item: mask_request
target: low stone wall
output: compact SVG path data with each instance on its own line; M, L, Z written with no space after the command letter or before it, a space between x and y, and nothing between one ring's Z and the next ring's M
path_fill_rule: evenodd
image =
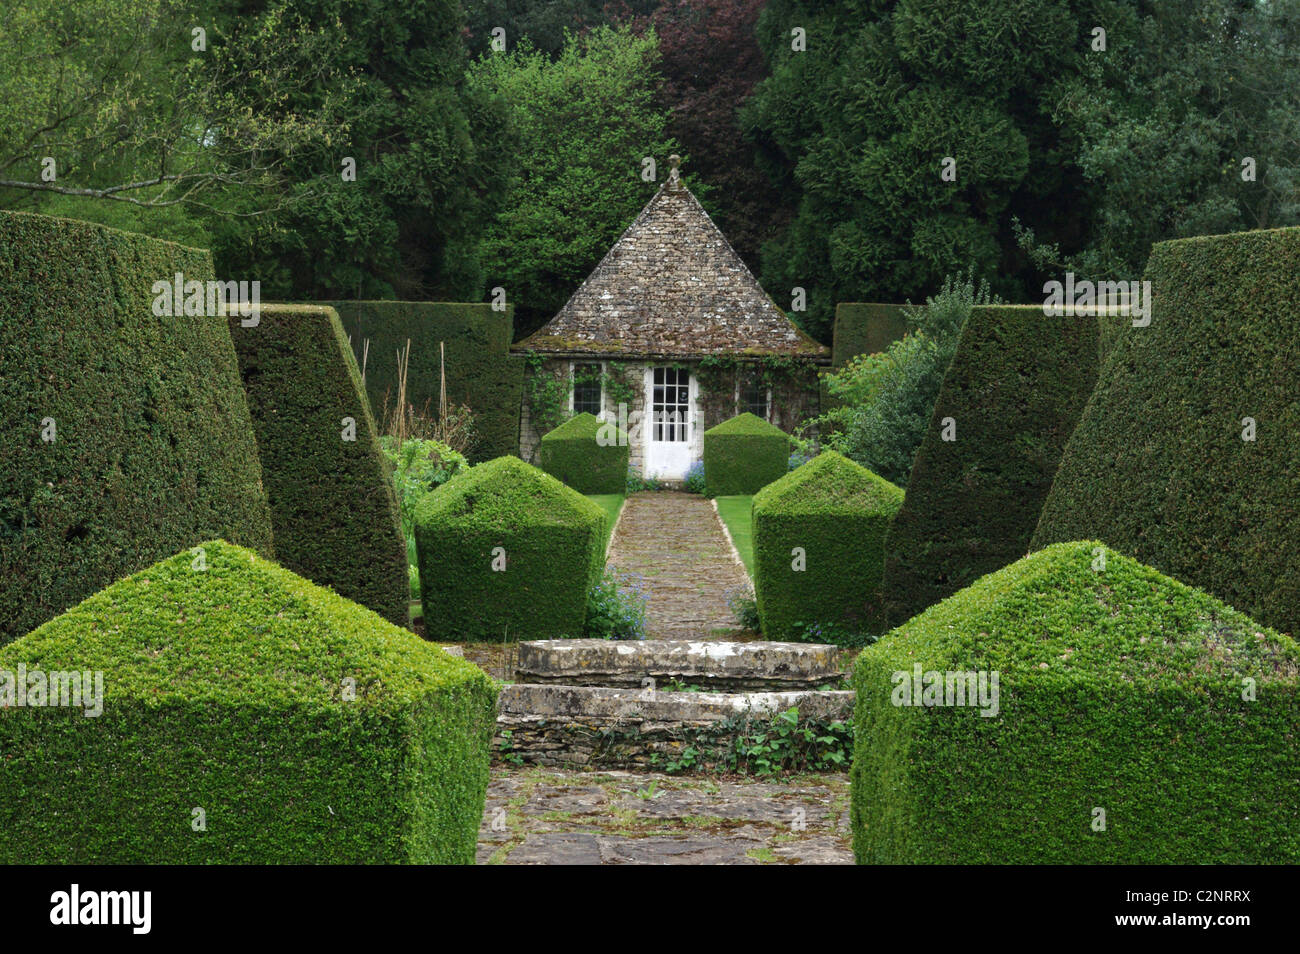
M698 693L531 684L513 684L502 689L494 754L496 760L560 767L664 769L676 762L679 769L725 771L737 740L752 727L758 729L780 713L798 707L800 724L851 721L854 695L851 691L809 692Z
M727 690L804 690L838 683L848 676L841 648L832 645L795 643L659 640L628 642L594 639L534 640L519 644L515 675L524 682L569 685L644 688L651 679L660 690L668 683Z

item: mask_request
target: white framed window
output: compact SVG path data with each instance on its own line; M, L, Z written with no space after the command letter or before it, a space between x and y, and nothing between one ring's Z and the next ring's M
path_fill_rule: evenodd
M736 413L751 413L770 423L772 391L770 387L763 384L757 376L743 377L737 379L735 394Z

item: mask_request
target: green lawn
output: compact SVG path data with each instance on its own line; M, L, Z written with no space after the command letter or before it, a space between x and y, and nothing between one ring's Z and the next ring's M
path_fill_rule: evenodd
M751 579L753 575L753 558L751 514L753 495L736 495L715 498L718 512L729 533Z
M586 495L588 499L603 509L608 516L608 522L604 544L605 549L607 553L611 534L625 500L625 494L605 494L601 495Z

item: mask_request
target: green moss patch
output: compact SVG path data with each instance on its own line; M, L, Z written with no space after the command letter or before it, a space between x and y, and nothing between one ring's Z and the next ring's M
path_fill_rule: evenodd
M22 213L0 212L0 417L4 431L0 463L0 644L22 635L111 582L201 540L219 536L271 553L271 526L253 429L225 317L154 315L154 282L172 284L178 271L187 282L213 279L209 253L87 223Z
M812 625L862 634L879 632L882 622L880 594L885 534L903 499L903 490L839 454L828 450L754 495L752 524L755 592L763 633L771 640L806 638Z
M4 839L0 860L6 863L472 863L485 795L497 693L483 671L436 648L360 606L232 544L211 540L118 582L0 651L0 670L102 671L103 715L89 719L78 708L14 708L0 709L0 825L25 837Z
M1300 632L1300 412L1300 229L1289 228L1157 243L1146 267L1155 300L1149 326L1119 328L1093 394L1065 451L1032 545L1095 537L1171 575L1209 591L1262 622L1294 635ZM1253 440L1242 439L1253 425Z
M359 376L338 317L332 308L308 305L264 305L257 324L246 328L237 316L229 321L254 424L271 511L278 561L287 568L368 607L395 624L409 626L409 590L405 541L402 535L396 501Z
M976 306L963 326L952 362L945 373L928 431L915 459L904 502L887 535L884 595L888 623L895 626L986 574L1015 561L1026 553L1063 449L1095 384L1098 359L1098 328L1096 316L1046 318L1039 306Z
M787 434L754 414L745 412L706 430L703 436L703 458L706 484L711 495L728 496L752 494L783 476L787 473L791 445Z
M538 452L538 462L541 469L582 494L617 494L625 491L629 462L629 444L627 435L613 424L605 424L589 412L575 416L547 433L541 440Z
M1286 862L1300 860L1300 697L1300 646L1217 600L1093 541L1050 546L982 579L886 635L859 655L852 678L857 695L852 820L855 853L860 863L1208 864ZM904 683L913 684L920 673L950 673L998 673L996 716L988 706L906 704Z
M415 530L426 636L442 641L579 637L583 633L588 592L603 571L607 516L600 507L546 473L512 456L475 466L452 478L416 505Z

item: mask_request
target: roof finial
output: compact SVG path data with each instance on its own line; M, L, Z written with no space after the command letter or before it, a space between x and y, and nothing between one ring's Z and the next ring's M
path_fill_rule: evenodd
M679 168L681 161L681 157L675 153L669 156L670 170L668 183L676 184L680 183Z

